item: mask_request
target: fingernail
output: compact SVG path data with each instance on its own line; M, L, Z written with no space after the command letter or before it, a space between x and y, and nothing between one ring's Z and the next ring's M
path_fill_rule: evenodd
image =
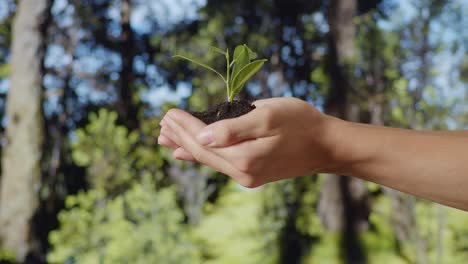
M211 145L214 143L213 134L212 130L205 130L201 132L197 135L197 140L200 144L205 145Z
M162 119L159 124L161 125L159 126L165 126L166 124L166 123L165 119Z

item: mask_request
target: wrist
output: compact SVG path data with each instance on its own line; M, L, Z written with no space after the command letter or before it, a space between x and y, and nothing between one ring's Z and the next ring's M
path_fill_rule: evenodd
M324 172L350 176L354 176L356 168L363 164L369 163L374 155L374 153L372 145L371 134L368 126L343 120L330 116L326 116L327 119L325 127L326 132L325 141L326 147L330 161L330 167Z

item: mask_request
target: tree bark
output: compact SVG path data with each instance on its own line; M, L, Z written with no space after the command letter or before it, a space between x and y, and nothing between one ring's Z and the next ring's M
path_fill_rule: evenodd
M120 23L121 25L121 33L119 41L119 51L121 59L121 65L118 96L117 110L124 123L131 129L138 128L138 110L133 102L134 90L131 85L134 85L134 74L133 70L135 54L134 42L135 38L133 30L130 23L131 12L132 8L131 4L131 0L122 0L120 9L121 19Z
M7 114L6 143L2 159L2 178L0 194L0 236L3 248L14 252L18 262L24 262L28 254L36 246L31 226L31 221L38 206L38 192L40 188L42 147L43 141L43 122L41 100L42 90L41 73L43 53L43 35L40 27L48 6L48 0L21 0L19 5L13 28L11 85L8 91L7 104Z

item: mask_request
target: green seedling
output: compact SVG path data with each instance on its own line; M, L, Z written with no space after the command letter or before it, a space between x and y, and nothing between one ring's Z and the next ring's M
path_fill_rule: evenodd
M228 102L232 102L233 100L239 93L245 85L248 80L260 69L267 60L266 59L254 60L257 56L257 54L251 50L246 44L240 45L235 48L232 60L231 61L228 48L226 51L216 47L212 47L208 50L222 55L226 57L226 74L224 75L219 72L212 67L197 60L180 55L176 55L172 57L187 60L217 74L225 82L226 86Z

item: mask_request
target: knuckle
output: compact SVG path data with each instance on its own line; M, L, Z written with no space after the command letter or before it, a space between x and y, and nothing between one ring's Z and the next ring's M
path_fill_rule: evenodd
M198 150L193 150L195 151L191 151L191 154L194 159L201 162L204 162L204 157L202 152Z
M253 169L254 162L252 159L246 158L241 158L236 161L234 165L240 172L247 173L251 173Z
M167 127L163 127L162 129L161 127L160 134L165 136L169 138L175 138L175 134L172 130Z
M225 124L221 124L215 128L215 130L214 134L217 135L218 135L219 139L218 138L220 144L225 144L231 142L235 137L235 135L233 129L229 126Z
M269 107L265 107L264 112L264 122L266 129L270 129L274 127L275 119L275 115L273 110Z
M177 112L177 110L173 108L171 109L169 109L166 113L166 115L171 117L172 116Z

